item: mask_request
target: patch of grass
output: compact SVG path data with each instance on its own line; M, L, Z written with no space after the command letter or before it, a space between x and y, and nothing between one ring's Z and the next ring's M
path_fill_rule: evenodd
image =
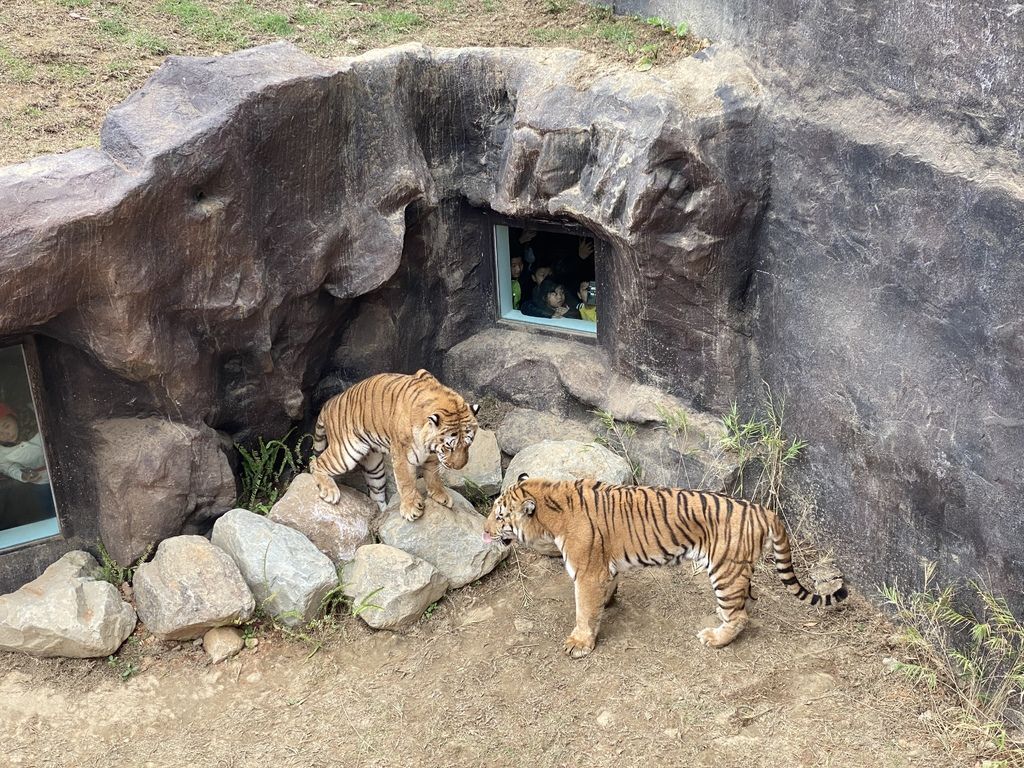
M36 77L36 69L32 63L4 46L0 46L0 80L8 79L20 83L29 83Z
M721 447L734 452L738 460L738 469L736 482L730 492L738 496L744 496L747 490L744 486L746 469L755 462L760 469L753 486L749 491L749 497L778 511L782 509L781 500L785 471L800 455L807 446L806 442L795 438L790 440L785 436L783 426L785 403L783 399L775 397L766 383L762 405L763 419L753 415L745 420L740 416L735 402L723 420L727 434L720 440Z
M71 9L88 7L92 5L92 0L57 0L57 4L62 7Z
M891 660L891 668L916 684L925 686L932 694L945 693L957 701L958 707L950 708L936 697L934 709L943 713L938 723L945 731L946 738L966 740L995 766L1024 765L1024 627L1011 613L1004 598L996 597L983 581L969 581L971 601L981 607L978 615L966 607L955 586L935 586L935 563L925 566L922 590L903 594L896 582L879 590L904 626L899 638L908 655L906 660Z
M393 34L403 34L423 25L424 21L418 14L407 11L377 11L370 16L371 22L386 32Z
M277 501L290 480L308 465L308 455L303 453L303 446L307 438L311 441L313 436L304 434L293 444L288 443L291 431L282 438L268 441L260 437L251 449L236 443L236 447L242 460L242 492L237 502L239 506L265 516Z
M292 34L293 28L288 16L280 12L269 12L261 10L245 2L238 2L230 10L230 16L239 23L257 32L278 37L286 37Z
M157 7L158 11L172 17L187 31L201 41L215 43L223 43L233 47L246 47L249 42L248 38L233 25L231 20L222 16L196 0L163 0Z
M74 85L86 82L92 77L88 68L79 64L68 62L61 62L48 65L47 69L49 73L54 79L69 85Z
M644 20L646 24L657 28L664 32L681 38L686 37L689 33L689 26L685 21L678 24L674 24L658 17L649 17Z
M608 448L626 460L635 484L642 482L643 470L640 464L631 456L630 451L636 432L636 426L630 423L617 421L610 412L599 410L592 411L598 418L601 426L605 434L597 438L598 443Z

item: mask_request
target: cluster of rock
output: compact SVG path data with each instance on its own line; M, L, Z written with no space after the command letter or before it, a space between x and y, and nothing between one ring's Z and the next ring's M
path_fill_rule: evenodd
M183 534L162 540L152 560L138 566L131 586L135 607L123 600L121 591L102 579L102 570L90 553L78 551L67 554L36 579L11 595L0 596L0 648L44 656L98 657L113 654L141 621L156 638L171 641L202 640L215 662L238 652L244 644L237 626L250 620L258 610L284 626L302 626L317 618L329 599L345 596L355 614L373 628L400 629L408 627L449 590L469 585L494 569L509 552L484 536L484 518L462 494L494 496L523 474L554 479L596 478L609 483L631 483L636 467L594 440L585 426L531 419L531 412L522 410L510 413L498 434L480 429L467 464L461 471L445 470L452 501L450 508L428 499L423 516L413 523L400 516L397 493L383 513L364 494L343 485L341 502L332 506L319 498L315 481L307 473L297 476L266 517L236 507L215 521L210 537ZM516 448L508 466L502 472L502 443ZM537 439L561 433L581 439ZM559 554L553 546L537 550L550 556Z

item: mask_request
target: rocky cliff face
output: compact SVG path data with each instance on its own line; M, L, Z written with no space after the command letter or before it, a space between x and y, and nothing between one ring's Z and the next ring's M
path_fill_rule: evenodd
M748 304L752 353L746 382L765 378L776 393L786 394L790 430L811 442L809 460L792 474L799 493L817 507L815 515L851 554L844 565L867 587L898 576L905 585L920 578L919 560L937 560L942 581L978 574L990 579L1024 616L1024 526L1017 508L1024 493L1024 366L1024 331L1019 298L1024 290L1024 175L1019 152L1024 144L1024 91L1018 86L1024 51L1020 5L882 0L855 4L682 0L621 0L616 9L689 21L696 32L738 47L765 85L764 121L774 140L771 202L757 241L757 264Z
M146 493L134 494L130 527L108 503L97 477L111 462L109 449L97 460L104 425L125 417L170 420L209 437L207 426L236 439L281 435L346 376L434 365L441 351L495 322L488 214L570 221L606 243L601 338L613 364L634 379L665 384L699 402L722 405L741 391L745 317L740 310L752 267L752 245L768 190L767 133L760 124L761 87L739 57L727 51L695 58L658 73L600 72L579 52L487 50L434 51L413 45L328 64L281 43L216 59L170 59L138 93L109 115L101 146L0 169L0 336L34 335L38 340L54 454L70 537L118 539L120 554L138 550L142 532L166 527L144 518ZM175 514L189 531L215 513L208 502L230 493L230 481L220 470L201 479L204 499ZM52 550L36 547L3 559L0 577L39 568ZM157 488L168 473L138 480ZM166 467L174 440L161 447Z

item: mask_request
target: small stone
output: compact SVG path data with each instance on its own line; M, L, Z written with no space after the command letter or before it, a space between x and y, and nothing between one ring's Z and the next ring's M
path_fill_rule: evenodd
M209 630L204 636L201 642L206 652L211 658L212 663L216 664L237 654L245 646L241 631L234 627L219 627Z
M244 644L245 648L250 649L256 648L259 644L259 639L255 637L248 637L244 639Z
M599 726L603 728L611 726L615 721L615 717L610 711L603 711L597 716L596 721Z

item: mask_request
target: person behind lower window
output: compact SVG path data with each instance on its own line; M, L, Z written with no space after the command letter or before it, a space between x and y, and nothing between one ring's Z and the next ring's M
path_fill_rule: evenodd
M566 305L565 289L562 285L550 279L544 279L536 289L533 296L529 302L524 302L521 309L524 314L536 317L580 319L580 314L573 308Z
M49 483L43 450L41 434L37 432L31 439L19 441L20 430L17 418L12 409L5 404L0 403L0 473L20 482L39 484Z
M524 262L523 257L519 256L512 256L510 260L511 283L512 303L513 309L519 309L521 303L523 290L520 278L523 272Z
M590 289L591 285L591 281L581 281L578 286L577 297L579 301L576 305L576 310L581 319L597 323L597 316L596 299L593 293Z

